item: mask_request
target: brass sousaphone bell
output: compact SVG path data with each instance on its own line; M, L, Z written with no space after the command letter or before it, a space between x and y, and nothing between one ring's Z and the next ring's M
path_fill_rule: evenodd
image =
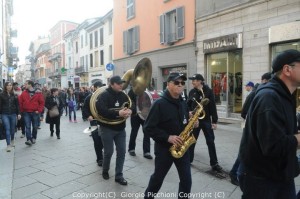
M130 83L132 86L133 92L137 95L139 95L143 93L146 89L150 83L151 79L152 70L152 66L151 61L147 58L143 58L143 59L139 61L135 68L127 71L123 76L122 78L125 82L123 85L123 90L125 90L128 86ZM108 86L103 86L105 87L98 88L93 94L90 101L90 109L93 116L95 120L99 121L106 124L116 125L121 123L125 121L127 119L119 117L118 119L112 120L104 117L99 114L96 108L96 103L99 97L107 87ZM128 101L122 105L122 106L119 110L123 108L125 107L130 108L131 108L132 104L130 97L126 94L128 99Z

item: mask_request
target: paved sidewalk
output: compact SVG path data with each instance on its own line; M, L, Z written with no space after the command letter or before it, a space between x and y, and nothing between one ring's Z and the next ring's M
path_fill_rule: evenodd
M4 140L0 142L0 199L39 199L60 198L64 199L77 198L141 198L147 185L154 168L154 160L148 160L143 157L142 146L142 135L141 128L137 140L136 157L132 157L127 152L124 169L124 176L128 182L128 186L122 186L114 182L115 154L112 158L109 180L104 180L101 175L101 167L97 166L96 161L92 138L88 135L81 132L90 124L81 120L77 123L69 123L68 118L63 116L61 122L61 139L57 141L56 137L50 137L49 125L42 122L42 128L38 133L37 143L29 147L24 144L26 138L20 138L20 133L18 131L15 150L9 153L5 151L6 144ZM239 188L231 184L228 179L218 179L206 173L210 168L207 147L203 135L201 134L195 149L195 159L192 166L192 174L193 182L191 198L224 198L237 199L241 197L241 193ZM219 163L225 170L229 171L236 157L237 152L241 135L241 131L240 126L231 124L225 125L220 124L215 132L216 136L216 144ZM177 194L179 178L175 167L173 166L168 174L160 191L160 198L177 198ZM130 133L130 125L127 125L127 147ZM153 156L153 141L151 141L151 152ZM76 112L80 119L81 113L82 112ZM297 185L300 185L298 178Z

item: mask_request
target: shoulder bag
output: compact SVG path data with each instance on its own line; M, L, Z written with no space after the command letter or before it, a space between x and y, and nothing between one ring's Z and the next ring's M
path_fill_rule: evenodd
M57 105L53 106L48 112L50 117L51 118L59 116L59 111Z

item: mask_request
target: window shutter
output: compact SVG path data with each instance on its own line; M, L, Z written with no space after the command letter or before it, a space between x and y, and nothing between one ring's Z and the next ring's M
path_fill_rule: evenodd
M184 7L180 7L176 9L176 13L177 25L177 39L183 39L184 37Z
M160 43L163 44L165 43L165 23L164 25L165 19L165 15L161 15L160 18Z
M128 54L127 49L127 37L128 33L129 32L125 31L123 33L123 52L126 54Z
M134 40L134 45L133 43L134 47L133 51L135 52L139 50L139 42L140 44L139 39L139 26L136 26L134 29L134 33L133 31L134 35L134 38L133 36Z

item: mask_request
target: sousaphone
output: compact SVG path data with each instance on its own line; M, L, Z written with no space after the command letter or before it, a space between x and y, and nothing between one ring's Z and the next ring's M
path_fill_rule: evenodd
M122 78L125 82L123 85L123 90L125 90L128 86L130 83L132 86L133 92L137 95L139 95L143 93L149 85L151 80L152 69L152 65L150 60L147 58L143 58L143 59L139 61L135 68L127 71L123 76ZM104 86L104 87L99 88L95 91L91 97L90 104L90 109L94 119L102 123L114 125L122 123L127 119L119 117L121 118L113 120L106 118L99 114L96 107L96 103L98 99L108 86ZM126 107L127 108L131 108L132 104L130 97L126 94L128 99L129 100L125 103L124 103L120 109L115 109L113 110L118 111Z

